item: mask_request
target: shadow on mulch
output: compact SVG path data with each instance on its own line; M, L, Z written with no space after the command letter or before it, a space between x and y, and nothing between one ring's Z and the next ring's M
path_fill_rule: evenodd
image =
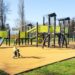
M10 48L14 48L12 47L0 47L0 49Z
M16 59L29 59L27 58L32 59L42 59L44 57L39 57L33 56L27 57L29 56L26 57L22 56L18 58L16 57L13 58Z

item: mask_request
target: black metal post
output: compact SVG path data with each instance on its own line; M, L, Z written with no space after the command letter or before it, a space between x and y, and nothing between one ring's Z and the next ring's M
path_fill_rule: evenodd
M54 47L55 49L56 37L56 16L54 16Z
M63 19L64 31L64 36L65 34L65 20Z
M59 20L60 32L61 33L62 32L61 21L62 20ZM59 47L61 48L61 44L58 40ZM58 38L60 41L59 37Z
M68 20L68 25L69 23L68 30L68 44L69 46L70 36L70 20Z
M23 38L21 39L22 41L22 46L23 44Z
M7 46L7 42L8 38L5 38L6 42L6 44Z
M20 45L20 30L19 32L19 39L18 37L19 47Z
M10 45L10 29L9 31L9 47Z
M60 31L61 34L61 22L59 20Z
M28 35L28 46L29 44L29 40L30 40L29 36L29 32ZM29 31L29 26L28 29Z
M45 25L45 17L43 17L43 25Z
M33 40L31 39L31 46L33 43L32 44Z
M27 35L26 30L26 25L25 28L25 46L26 44L26 37L27 39L26 35L27 37L26 33Z
M36 36L36 45L38 48L38 21L37 24L36 29L37 27Z
M48 15L48 22L49 20L48 29L48 47L50 47L50 24L51 26L50 19L50 15Z
M33 39L31 39L31 46L33 43ZM32 24L31 26L31 30L33 28ZM33 35L29 36L32 37L32 36Z

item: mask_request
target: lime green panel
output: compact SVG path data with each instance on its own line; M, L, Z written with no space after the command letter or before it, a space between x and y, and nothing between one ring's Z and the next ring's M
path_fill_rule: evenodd
M7 38L8 36L8 32L6 31L0 31L0 37Z
M60 26L56 26L56 33L59 33L60 31Z
M0 37L3 37L3 33L4 32L0 31Z
M65 33L68 33L68 27L65 28Z
M42 26L44 25L39 25L38 32L41 33L46 32L47 34L48 30L48 25ZM27 33L30 32L31 33L36 32L36 27L33 28L27 31ZM50 27L50 32L53 33L54 31L54 26L52 24ZM60 26L56 26L56 33L59 33L60 31Z
M39 33L41 33L46 32L47 34L48 30L48 26L39 26L39 31L38 29ZM52 26L50 26L50 32L53 33L54 29L54 27Z
M50 26L50 32L53 33L54 31L54 26Z
M27 32L25 36L25 32L20 32L20 38L26 38L27 36Z
M48 26L39 26L39 30L38 31L39 33L48 32Z

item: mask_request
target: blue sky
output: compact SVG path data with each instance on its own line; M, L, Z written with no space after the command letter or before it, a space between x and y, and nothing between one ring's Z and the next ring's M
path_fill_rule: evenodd
M73 17L75 17L75 9L74 11L75 5L75 0L25 0L25 18L27 21L36 23L38 21L40 23L42 23L42 18L43 16L48 14L49 13L55 12L57 14L57 18L61 18L66 17L68 16L72 18ZM7 4L9 4L10 11L9 12L8 16L7 23L9 23L11 27L15 26L16 22L17 23L18 16L17 12L18 14L18 1L20 0L5 0Z

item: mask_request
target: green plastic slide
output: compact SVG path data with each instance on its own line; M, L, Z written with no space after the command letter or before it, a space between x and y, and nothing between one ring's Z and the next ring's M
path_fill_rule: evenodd
M27 33L31 32L32 33L36 31L36 27L33 27L33 28L27 31Z
M1 46L4 40L5 39L0 37L0 46Z

